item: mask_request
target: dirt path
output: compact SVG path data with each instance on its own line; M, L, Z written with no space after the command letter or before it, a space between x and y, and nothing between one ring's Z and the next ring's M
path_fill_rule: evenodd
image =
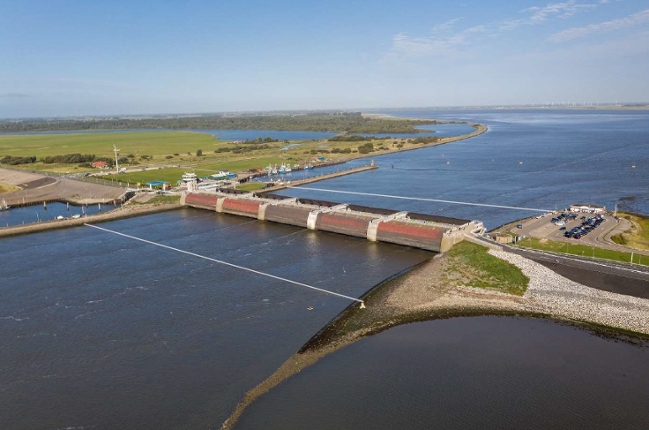
M0 182L9 184L20 188L20 190L0 194L0 199L5 199L10 206L37 203L58 200L79 204L108 203L121 198L125 192L124 188L81 181L63 177L44 175L28 172L0 168Z

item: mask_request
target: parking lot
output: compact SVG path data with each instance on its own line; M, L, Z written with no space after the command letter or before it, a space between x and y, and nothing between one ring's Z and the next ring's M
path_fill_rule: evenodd
M600 238L616 226L618 221L611 215L607 214L599 215L565 211L566 212L549 213L526 219L507 227L507 231L523 236L577 244L597 245L601 246L604 242Z

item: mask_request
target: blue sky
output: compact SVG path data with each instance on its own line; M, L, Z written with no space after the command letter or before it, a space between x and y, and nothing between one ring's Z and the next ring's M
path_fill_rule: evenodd
M577 102L649 101L649 3L645 0L568 0L560 2L491 0L455 2L426 0L374 1L134 1L0 1L0 118L14 117L303 109L338 109Z

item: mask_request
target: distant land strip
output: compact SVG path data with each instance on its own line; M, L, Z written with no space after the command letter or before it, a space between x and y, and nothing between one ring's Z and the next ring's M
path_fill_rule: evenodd
M415 133L428 131L415 129L416 125L437 124L441 121L429 120L402 119L387 117L368 117L359 112L342 112L340 113L315 113L284 115L240 115L236 116L222 115L173 116L163 117L156 116L140 117L110 117L8 120L0 121L0 133L44 131L115 130L142 129L229 129L324 132L345 133Z

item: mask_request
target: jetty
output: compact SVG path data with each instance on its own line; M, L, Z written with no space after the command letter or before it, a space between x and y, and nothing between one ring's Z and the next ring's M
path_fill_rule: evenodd
M357 167L335 172L320 175L298 180L294 180L271 182L266 182L266 188L255 193L262 194L276 191L291 187L295 187L320 181L344 176L356 173L377 169L379 167L373 164L365 166Z

